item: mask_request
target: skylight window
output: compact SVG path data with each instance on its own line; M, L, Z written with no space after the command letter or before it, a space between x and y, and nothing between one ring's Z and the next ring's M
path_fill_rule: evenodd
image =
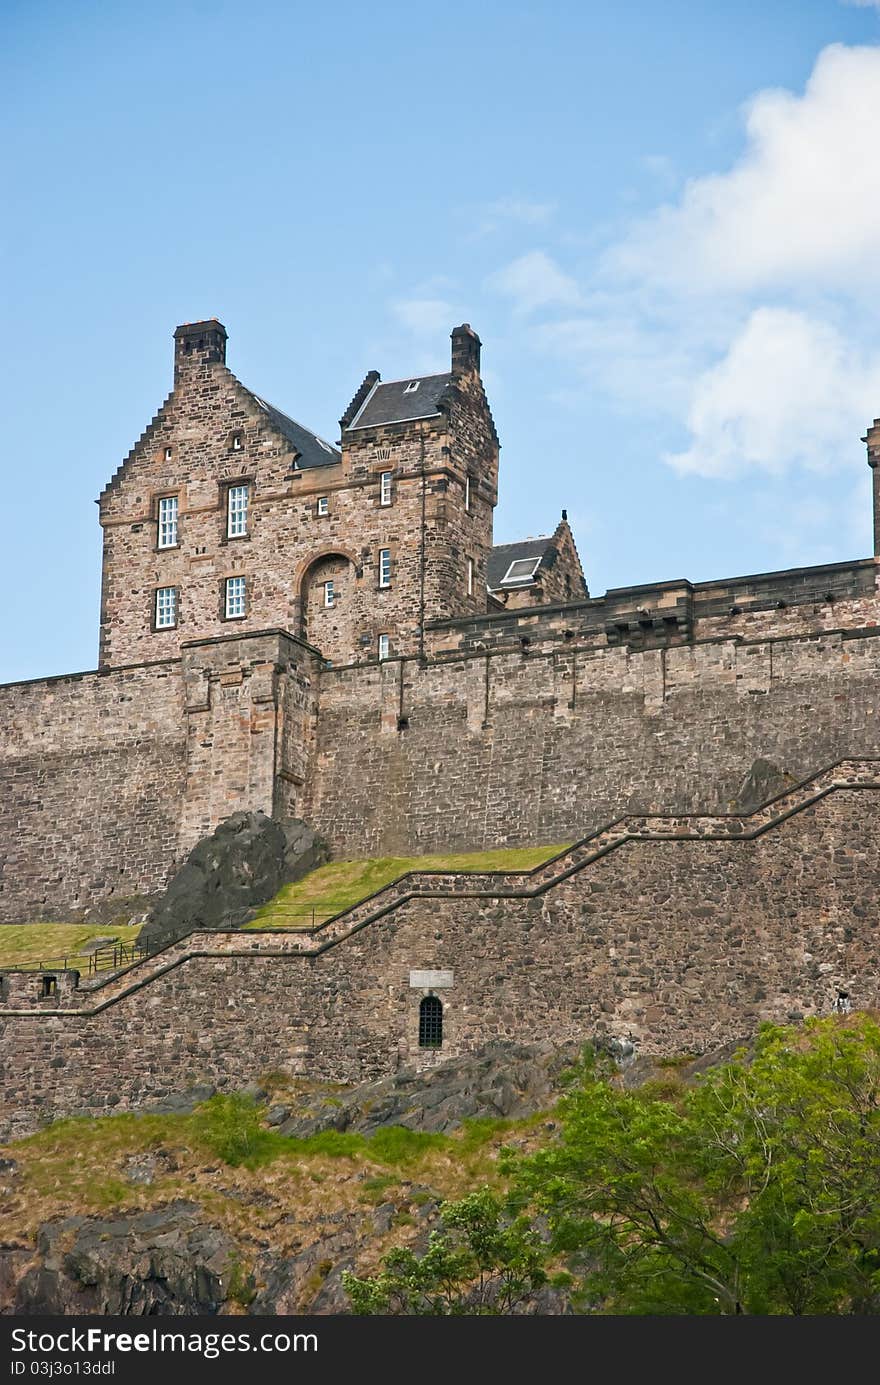
M502 585L521 583L531 581L541 561L541 557L536 558L520 559L512 561L502 581Z
M420 380L415 380L407 383L404 389L404 393L411 393L417 391L420 384Z

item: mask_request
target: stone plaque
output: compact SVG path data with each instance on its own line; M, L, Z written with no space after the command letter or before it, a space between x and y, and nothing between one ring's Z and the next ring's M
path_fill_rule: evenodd
M453 972L449 970L410 970L409 988L420 989L432 989L447 988L453 986Z

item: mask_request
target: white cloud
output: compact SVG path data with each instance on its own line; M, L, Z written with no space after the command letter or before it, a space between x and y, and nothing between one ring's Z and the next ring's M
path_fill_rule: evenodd
M821 52L802 96L776 89L759 92L746 109L746 151L730 172L691 179L677 205L664 207L636 226L608 255L605 269L616 276L665 282L687 292L713 290L749 291L803 284L810 276L828 287L855 287L880 278L880 179L873 177L880 127L880 48L833 45Z
M433 335L444 330L448 333L455 321L455 308L444 299L425 297L397 300L391 306L394 316L411 331L419 335Z
M816 470L832 470L852 454L852 446L880 396L880 354L862 352L833 327L792 309L763 307L753 311L721 361L704 372L695 384L686 420L692 439L686 451L665 458L677 471L708 476L729 476L752 466L776 473L793 464Z
M510 299L516 312L526 314L548 306L563 305L572 306L578 303L581 297L576 281L564 273L552 258L543 251L533 251L516 259L488 279L487 288Z

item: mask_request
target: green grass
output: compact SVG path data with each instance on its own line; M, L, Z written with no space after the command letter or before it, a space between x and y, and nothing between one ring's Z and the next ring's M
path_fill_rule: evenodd
M128 926L106 925L102 928L95 925L42 922L30 924L0 925L0 967L26 964L38 966L41 962L57 965L67 957L75 966L77 957L82 960L82 948L92 940L101 937L112 937L128 945L134 944L141 925Z
M380 858L334 862L318 869L294 884L284 886L275 897L260 909L250 928L259 929L308 927L314 922L319 923L370 896L407 872L415 870L477 872L499 870L528 870L552 858L569 844L565 843L550 846L500 849L471 853Z

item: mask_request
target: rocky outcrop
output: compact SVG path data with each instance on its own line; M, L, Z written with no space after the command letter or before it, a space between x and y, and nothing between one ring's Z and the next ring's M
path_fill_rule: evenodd
M298 879L327 860L327 847L308 825L298 819L281 823L260 812L238 812L232 815L198 843L153 908L138 937L139 945L154 951L173 942L194 930L238 928L250 920L255 909L275 896L282 885Z
M467 1119L491 1118L518 1119L553 1105L560 1075L576 1058L582 1046L576 1043L555 1046L550 1041L530 1045L496 1040L476 1054L463 1055L424 1072L405 1068L386 1078L354 1087L346 1091L317 1094L292 1112L276 1105L268 1117L284 1136L304 1137L331 1129L369 1135L381 1127L394 1125L425 1132L450 1132Z
M6 1283L7 1300L2 1310L18 1314L181 1315L217 1313L227 1298L228 1282L235 1272L237 1257L235 1243L221 1231L207 1224L200 1207L193 1202L177 1201L159 1209L106 1220L73 1216L47 1224L39 1231L33 1264L20 1276L0 1272L0 1284ZM3 1258L17 1257L20 1265L22 1250L4 1250Z

